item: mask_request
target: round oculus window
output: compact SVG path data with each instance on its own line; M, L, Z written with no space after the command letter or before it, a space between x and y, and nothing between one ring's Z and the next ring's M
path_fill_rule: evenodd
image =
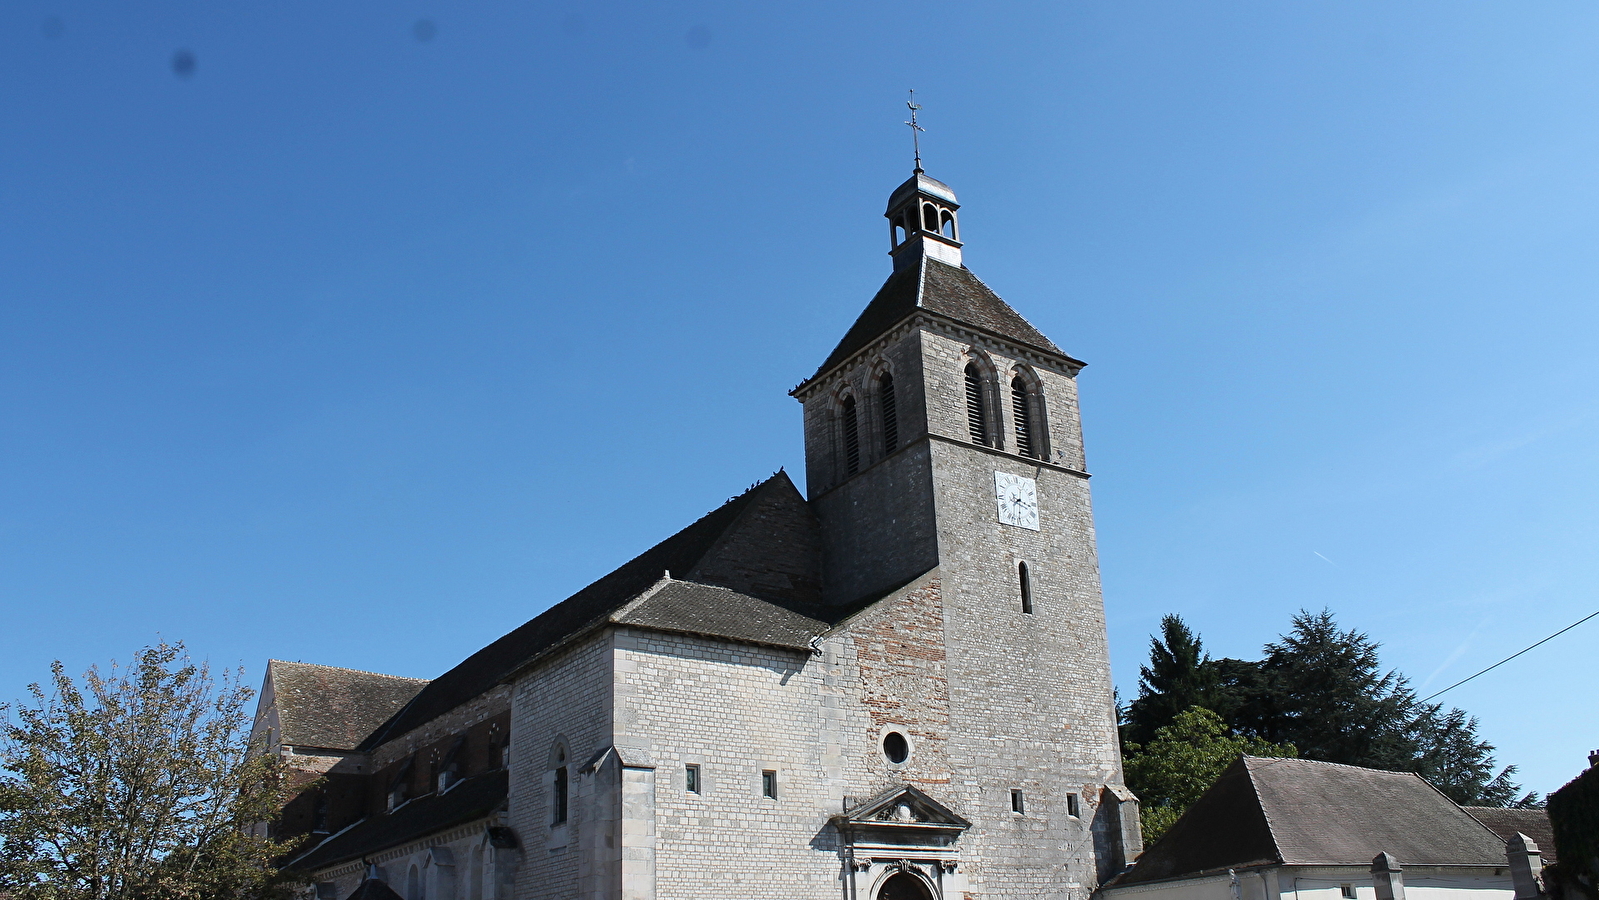
M898 764L905 762L910 754L910 748L908 740L901 732L889 732L883 739L882 749L885 756L891 763Z

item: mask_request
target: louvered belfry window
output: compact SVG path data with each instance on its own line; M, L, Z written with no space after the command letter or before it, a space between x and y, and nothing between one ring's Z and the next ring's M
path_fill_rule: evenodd
M853 397L847 397L843 403L843 434L846 469L849 476L859 472L860 458L859 430L857 418L857 406Z
M883 429L884 453L892 453L896 448L898 443L896 402L892 375L884 372L879 379L879 391Z
M1037 457L1031 399L1026 382L1018 375L1012 382L1011 389L1017 445L1017 452L1022 456Z
M965 383L968 421L971 438L974 443L986 446L990 443L988 437L983 387L982 374L976 363L969 363L965 369Z

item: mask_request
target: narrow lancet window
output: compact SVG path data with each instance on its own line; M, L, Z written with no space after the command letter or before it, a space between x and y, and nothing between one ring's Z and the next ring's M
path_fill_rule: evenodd
M893 452L898 444L896 400L892 375L886 372L879 378L879 393L881 408L884 448L885 454Z
M1032 407L1027 385L1020 375L1013 379L1011 387L1017 446L1017 452L1022 456L1037 457Z
M568 818L569 796L569 778L565 749L558 747L556 757L556 766L553 773L552 792L552 811L551 822L552 826L565 823Z
M1026 562L1019 562L1018 570L1021 606L1021 610L1025 615L1034 613L1030 575L1030 568Z
M843 401L842 420L846 470L848 475L854 475L859 471L860 453L859 432L856 403L853 397L848 397Z
M988 446L989 442L987 429L982 374L976 363L969 363L965 370L965 382L968 422L971 439L977 444Z

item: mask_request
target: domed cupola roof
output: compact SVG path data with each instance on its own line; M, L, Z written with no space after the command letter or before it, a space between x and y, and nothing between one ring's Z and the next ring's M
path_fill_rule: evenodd
M947 185L922 173L919 171L893 191L888 201L887 210L891 212L906 202L909 198L918 193L922 193L959 207L955 192Z

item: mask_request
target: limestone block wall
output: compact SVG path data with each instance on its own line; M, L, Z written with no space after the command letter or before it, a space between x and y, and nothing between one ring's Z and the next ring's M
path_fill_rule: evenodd
M959 774L961 802L977 826L963 839L970 890L982 897L1072 897L1092 891L1105 867L1095 850L1094 825L1104 786L1122 783L1091 505L1086 478L1079 471L970 444L965 427L965 397L954 389L973 348L947 335L923 333L928 383L948 378L947 388L930 387L932 428L953 438L933 441L931 450L948 645L951 765ZM1072 378L1035 367L1044 386L1052 451L1063 451L1066 463L1081 466L1081 443ZM1037 483L1041 528L1038 532L999 523L994 494L995 471L1033 478ZM1022 612L1018 563L1029 565L1034 612ZM983 348L999 372L1010 371L1018 360L993 344ZM1023 813L1013 813L1011 791L1021 791Z
M927 418L921 368L922 356L914 325L906 324L886 334L798 395L804 406L804 422L808 493L812 498L849 478L844 461L840 402L847 393L857 399L861 470L869 467L888 454L885 443L878 384L879 376L886 371L893 376L898 448L913 443L925 433Z
M993 369L995 380L990 396L991 414L997 417L998 450L1015 453L1015 417L1009 397L1009 385L1014 374L1023 368L1041 382L1044 401L1042 410L1049 450L1046 462L1081 472L1085 467L1076 378L1071 366L952 326L922 329L918 334L927 399L928 433L969 445L970 441L965 390L965 368L974 358Z
M894 587L933 568L938 560L929 444L923 439L874 465L846 483L811 499L812 505L823 527L824 596L834 603L849 603L872 592Z
M513 686L509 822L521 844L521 862L516 877L516 898L571 898L577 896L581 865L580 842L590 808L581 802L570 802L566 822L555 823L553 806L555 770L564 763L575 801L578 770L595 754L610 746L613 705L611 636L603 630L563 652L551 656L517 678ZM556 760L564 750L565 761Z
M919 332L908 324L887 335L809 389L804 396L808 496L823 527L824 594L832 603L849 603L872 592L900 585L937 564L929 458L925 442L927 415ZM857 398L861 448L859 473L850 478L844 465L839 399L847 390ZM894 378L897 442L893 452L886 449L877 378L886 370Z
M838 638L848 642L854 664L839 669L840 683L850 687L865 716L852 718L849 724L862 730L841 735L846 760L847 794L864 799L898 784L914 784L943 802L960 805L949 789L955 778L949 754L951 720L945 619L940 582L936 572L853 617L844 625ZM909 742L910 756L902 763L893 763L882 750L888 733L898 731Z
M654 766L654 881L658 897L741 900L838 900L842 867L826 820L840 810L851 776L850 749L865 740L868 729L861 707L855 702L849 642L835 638L823 644L823 655L726 643L703 638L621 630L616 635L616 743L647 753ZM763 797L762 771L776 772L777 798ZM686 790L686 766L699 766L700 791Z

